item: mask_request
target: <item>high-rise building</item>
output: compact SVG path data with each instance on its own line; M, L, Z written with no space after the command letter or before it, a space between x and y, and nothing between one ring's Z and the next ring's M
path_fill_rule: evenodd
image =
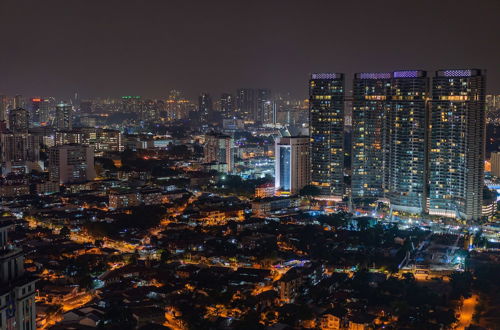
M482 202L484 178L485 128L485 76L483 70L473 69L463 70L443 70L437 71L432 84L431 119L431 132L429 158L430 173L429 214L460 218L467 220L477 220L481 218L482 212Z
M49 119L49 107L50 103L48 99L40 98L31 98L31 122L36 126L44 126L48 123Z
M73 108L70 104L60 103L56 105L55 128L61 130L71 130L72 128L73 116Z
M199 97L198 107L198 111L200 118L202 124L208 124L212 121L213 117L213 105L212 100L209 94L207 93L202 93Z
M273 112L272 95L270 89L257 89L257 111L254 117L254 121L261 124L273 124Z
M305 136L286 136L282 137L277 137L275 144L275 189L289 192L292 194L298 193L304 186L309 184L310 180L310 173L309 142L309 137Z
M227 168L227 172L232 172L234 168L234 140L229 136L214 132L212 132L205 135L204 156L204 163L213 163L226 164Z
M12 329L35 330L36 326L35 287L36 279L25 272L24 265L24 256L22 248L14 246L8 239L8 233L14 226L10 219L0 218L0 329Z
M14 97L14 101L13 108L15 109L20 108L24 108L24 99L22 95L17 95Z
M237 90L236 101L236 111L238 118L243 120L250 121L254 119L257 108L255 90L250 88L241 88Z
M427 128L427 114L428 80L426 71L411 70L407 71L394 71L391 83L391 92L387 122L388 130L388 137L387 141L389 157L388 168L388 196L393 210L411 213L421 213L425 210L426 200Z
M75 182L82 182L94 179L96 175L94 167L94 149L90 146L75 144L67 144L53 147L49 149L49 169L51 181L54 181L63 184Z
M0 95L0 121L5 121L7 117L8 101L8 97L5 95Z
M27 110L23 108L17 108L9 111L9 128L12 132L16 133L21 132L27 132L29 125L30 121L29 120L29 114Z
M139 116L142 114L143 110L143 103L141 99L141 96L122 96L122 111L125 113L130 113L135 114Z
M235 110L234 98L232 94L227 93L223 93L220 98L220 112L223 119L230 119L234 117L234 108Z
M491 175L496 177L499 178L500 178L500 152L493 152L492 151L490 160L491 164Z
M352 171L351 186L353 198L374 197L380 198L384 196L385 182L384 182L387 158L386 141L386 117L389 109L388 104L391 88L391 82L392 74L387 72L381 73L356 73L353 83L352 118Z
M311 175L311 183L319 188L322 195L339 198L343 197L344 189L344 154L343 145L344 123L344 75L339 73L316 73L311 75L309 83L310 131Z

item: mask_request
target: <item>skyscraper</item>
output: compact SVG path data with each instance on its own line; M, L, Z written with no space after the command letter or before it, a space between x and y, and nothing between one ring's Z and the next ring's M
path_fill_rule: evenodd
M352 138L352 195L354 198L371 197L383 197L385 185L384 182L386 166L386 117L388 109L388 101L391 89L391 82L392 74L387 72L382 73L357 73L354 78L353 87Z
M29 114L27 110L22 108L17 108L15 109L11 109L9 112L9 128L12 132L16 133L21 132L27 132L27 131L29 127Z
M389 131L387 141L389 157L388 168L388 196L393 210L414 213L420 213L424 211L426 203L426 190L427 110L426 102L428 91L428 79L425 71L410 70L412 71L394 71L391 83L391 89L387 125Z
M207 93L201 93L198 100L199 100L198 105L198 111L201 121L202 124L208 124L212 121L213 117L213 105L212 100L209 94Z
M60 103L56 105L56 109L55 126L58 130L71 130L72 128L73 114L73 110L71 105L63 103Z
M432 84L431 118L430 159L430 203L429 214L461 218L467 220L478 220L481 216L484 179L485 125L485 76L483 71L476 69L444 70L437 71Z
M277 190L287 191L293 194L297 193L306 185L310 183L310 173L309 142L309 137L305 136L286 136L282 137L277 137L275 144L275 186Z
M204 156L204 163L212 163L227 164L227 172L232 172L234 168L234 143L233 139L229 136L214 132L212 132L205 135Z
M31 101L31 121L34 125L38 126L46 124L49 120L49 104L50 104L49 100L42 98L32 98Z
M257 107L256 104L256 99L255 90L250 88L241 88L237 90L236 101L236 111L238 118L244 120L249 121L254 119Z
M13 108L15 109L19 108L23 108L24 106L24 99L22 95L17 95L14 97L14 101Z
M5 95L0 95L0 121L5 121L7 117L8 99L9 98Z
M223 93L220 98L220 109L221 115L223 119L229 119L234 117L234 107L235 109L234 99L233 95L228 93Z
M319 188L322 195L340 198L343 194L344 164L343 138L344 110L344 75L339 73L318 73L312 74L309 83L310 130L311 176L311 183Z
M13 223L9 223L9 219L0 218L0 329L21 329L32 330L36 329L35 292L35 287L36 279L26 273L24 267L24 257L23 250L10 244L7 233L14 227Z
M256 113L254 117L254 121L261 124L272 124L273 120L273 116L272 113L273 109L271 89L257 89L257 109Z
M492 152L490 161L491 163L491 175L496 177L499 178L500 178L500 152Z

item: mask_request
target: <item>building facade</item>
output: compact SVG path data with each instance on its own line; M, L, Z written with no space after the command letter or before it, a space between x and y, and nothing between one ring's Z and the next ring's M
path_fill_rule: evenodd
M56 129L61 130L70 130L72 129L73 119L73 108L70 104L60 103L56 105L56 113L54 125Z
M412 70L408 71L394 71L391 83L391 89L388 116L387 120L388 132L387 142L388 146L388 196L393 210L417 214L424 212L426 203L427 137L427 114L428 80L426 71Z
M483 71L477 69L443 70L437 71L432 84L430 156L430 203L429 214L459 218L467 220L479 220L482 214L482 201L484 181L485 125L485 76Z
M491 164L491 175L496 177L499 178L500 178L500 152L493 152L492 151L490 160Z
M275 144L275 186L276 190L285 191L294 194L298 193L302 188L310 182L309 149L309 137L303 136L291 136L289 137L277 137Z
M344 142L344 75L340 73L318 73L312 74L309 83L309 101L310 113L309 117L310 137L311 171L311 183L319 188L322 195L337 198L341 198L344 192L344 150L343 146Z
M0 329L32 330L36 330L35 286L36 279L25 273L24 266L24 255L22 249L11 245L8 239L7 233L12 229L12 225L7 222L9 220L0 219Z
M387 140L388 134L386 122L389 109L389 100L391 89L391 83L392 73L385 72L381 73L356 73L353 83L352 118L352 169L351 186L353 198L373 197L378 198L385 196L386 183L385 181L388 164Z
M215 163L226 164L227 168L227 172L233 172L234 168L234 142L233 138L227 135L222 134L214 132L212 132L205 135L204 156L204 163Z
M53 147L49 149L49 169L51 181L55 181L63 184L93 180L96 176L94 165L94 151L92 147L78 144L67 144Z

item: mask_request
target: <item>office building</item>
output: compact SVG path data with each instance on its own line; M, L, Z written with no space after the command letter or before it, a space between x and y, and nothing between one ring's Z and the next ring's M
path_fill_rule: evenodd
M294 194L298 193L304 186L309 184L310 180L309 137L305 136L286 136L282 137L278 137L275 142L275 186L276 190L290 192L288 193Z
M373 197L377 198L384 197L386 165L387 161L386 136L387 138L386 119L388 109L388 99L390 95L392 74L388 72L381 73L356 73L353 83L352 116L352 175L351 180L352 198L358 198Z
M343 148L344 122L344 75L339 73L317 73L312 75L309 84L309 99L310 115L309 119L310 135L311 171L311 183L319 188L322 195L332 197L339 199L343 196L344 191L343 187L344 177L344 152Z
M5 121L7 117L8 101L8 97L5 95L0 95L0 121Z
M20 108L24 108L24 99L22 95L16 95L14 98L13 108L15 109Z
M388 129L388 136L387 141L389 157L388 166L388 196L390 200L392 210L418 214L425 210L426 200L426 170L427 159L426 155L427 147L427 112L428 80L426 71L411 70L409 71L394 71L391 83L391 91L387 121Z
M261 124L273 124L273 112L272 95L270 89L257 89L257 106L256 113L254 117L254 122Z
M36 330L35 285L37 280L24 271L24 256L22 248L14 246L8 239L8 231L13 230L15 226L5 218L0 218L0 329L9 329Z
M232 172L234 169L234 143L233 139L229 136L214 132L212 132L205 135L204 156L204 163L211 163L226 164L227 167L226 172Z
M235 116L234 109L235 109L234 98L232 94L227 93L223 93L220 98L220 109L221 117L224 119L231 119Z
M13 133L27 132L29 127L30 122L29 119L29 114L27 110L23 108L16 108L9 111L9 127L10 131L15 132Z
M54 125L56 129L61 130L70 130L72 129L73 115L73 108L70 104L60 103L56 105L56 113Z
M50 103L48 99L40 98L31 98L31 122L36 126L44 126L48 124L49 120L49 107Z
M202 125L209 124L213 119L213 105L212 100L209 94L207 93L203 93L199 95L198 104L198 114Z
M94 166L94 152L93 147L76 144L68 144L66 145L56 146L49 149L49 169L51 182L52 181L58 182L62 184L92 180L96 177Z
M63 130L55 132L55 145L74 144L80 144L92 146L95 152L101 154L104 152L119 152L124 150L123 136L120 131L108 129L86 127L70 130Z
M142 107L143 109L143 103L141 99L141 96L122 96L122 111L125 113L129 113L136 114L139 116L143 112Z
M255 114L257 109L255 90L250 88L241 88L237 90L236 101L236 113L238 118L247 121L251 121L255 118Z
M499 178L500 178L500 152L493 152L492 151L490 160L491 166L491 175L496 177Z
M485 76L483 70L473 69L464 70L443 70L437 71L432 84L431 119L431 131L429 157L430 175L429 214L450 217L455 217L466 220L477 220L481 218L484 180L485 122Z

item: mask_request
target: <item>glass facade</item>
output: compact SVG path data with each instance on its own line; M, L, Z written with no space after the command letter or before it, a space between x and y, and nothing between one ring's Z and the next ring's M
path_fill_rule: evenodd
M285 191L290 191L291 189L291 153L290 146L280 146L279 148L280 166L279 170L280 180L280 186L279 188Z

